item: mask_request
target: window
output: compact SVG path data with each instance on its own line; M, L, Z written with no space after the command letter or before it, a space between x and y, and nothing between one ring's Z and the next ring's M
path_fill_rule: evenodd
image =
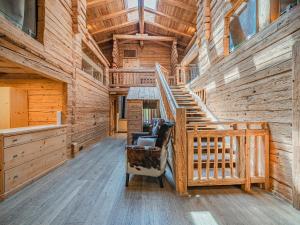
M11 21L15 25L31 36L36 38L37 34L37 1L39 0L0 0L0 14L4 16L7 19Z
M256 0L248 0L247 3L241 4L239 8L235 11L233 15L230 19L229 30L230 28L230 33L229 37L230 39L230 43L229 47L231 52L235 49L246 40L250 39L257 31L257 19L256 14L257 16L256 9L257 9Z
M124 58L136 58L137 56L137 51L135 50L124 50Z

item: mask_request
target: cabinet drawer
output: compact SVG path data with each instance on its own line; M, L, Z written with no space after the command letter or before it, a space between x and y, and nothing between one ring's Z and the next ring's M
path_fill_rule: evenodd
M5 171L4 175L5 177L5 192L9 192L18 187L22 185L25 185L26 183L31 181L36 177L43 174L48 171L48 170L65 161L66 154L65 153L65 148L63 148L48 154L41 157L25 163L21 165Z
M66 135L61 135L59 136L51 137L46 139L24 144L11 147L4 149L4 169L7 170L22 164L26 162L40 157L48 153L64 147L66 148Z
M57 136L59 135L66 134L66 128L58 128L60 129L55 129L42 131L24 134L17 135L5 137L4 140L4 148L6 148L12 146L18 145L35 141L48 138L48 137Z

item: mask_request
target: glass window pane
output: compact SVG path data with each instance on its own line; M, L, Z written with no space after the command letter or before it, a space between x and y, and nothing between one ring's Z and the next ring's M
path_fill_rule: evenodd
M251 37L256 33L257 27L256 20L257 22L256 13L256 0L248 0L248 2L240 7L233 16L230 23L230 50L232 51L236 48L243 42Z

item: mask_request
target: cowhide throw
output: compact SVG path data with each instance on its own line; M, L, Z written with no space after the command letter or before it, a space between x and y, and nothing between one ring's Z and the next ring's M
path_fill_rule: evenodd
M149 169L153 168L159 170L160 170L160 163L161 149L156 147L150 147L132 146L128 146L126 147L127 151L127 159L130 166L138 170L140 170L141 167Z

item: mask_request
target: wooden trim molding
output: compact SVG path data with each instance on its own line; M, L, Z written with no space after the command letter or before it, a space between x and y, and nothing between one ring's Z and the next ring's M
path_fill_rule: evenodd
M300 152L300 41L297 41L293 47L293 64L292 68L293 74L293 87L292 104L293 102L292 109L293 113L292 126L292 131L293 151L293 162L292 173L293 183L292 187L293 193L293 206L298 209L300 209Z

